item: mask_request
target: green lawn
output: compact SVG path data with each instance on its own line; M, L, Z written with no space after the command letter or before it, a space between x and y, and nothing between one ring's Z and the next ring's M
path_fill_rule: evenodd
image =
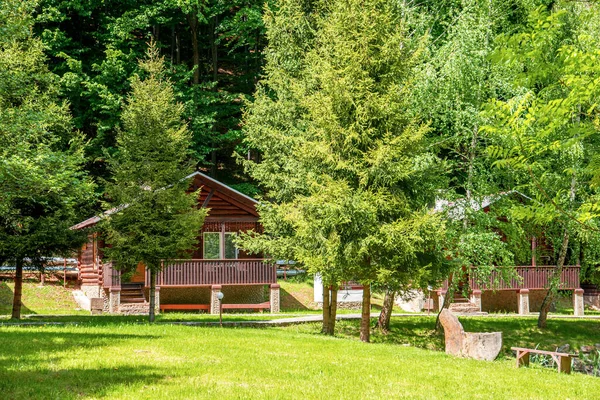
M600 320L564 319L548 319L548 329L542 330L537 327L537 317L458 317L466 332L491 332L498 331L503 333L503 347L502 354L507 357L514 357L510 347L517 347L538 348L554 351L557 347L568 343L574 351L584 345L593 345L600 342ZM391 325L391 332L384 335L375 330L372 336L372 342L400 345L408 345L434 350L444 351L444 345L443 334L436 334L434 328L435 317L415 316L414 317L392 318ZM337 326L340 336L351 338L358 338L358 321L339 321ZM311 326L307 325L295 328L309 332L314 332L317 328L317 323Z
M73 289L69 287L65 288L60 284L55 282L49 282L42 286L39 282L25 281L23 285L22 310L22 315L31 314L85 314L89 315L89 312L76 310L77 306L74 300L72 293ZM12 306L14 285L13 281L0 281L0 315L12 314Z
M439 352L397 345L414 332L423 331L428 322L422 318L408 318L394 321L394 325L400 332L395 340L389 340L385 343L365 344L355 340L323 337L308 326L263 329L202 327L113 323L97 324L98 319L90 318L88 323L64 326L28 327L0 326L0 391L2 399L41 398L169 398L236 398L241 399L264 398L384 398L463 399L468 398L595 399L600 391L600 379L579 374L561 375L552 370L539 368L514 369L514 360L502 359L491 363L454 358ZM572 321L560 321L557 330L561 334L572 329L595 329L581 324L567 325ZM490 320L465 320L467 328L476 328Z

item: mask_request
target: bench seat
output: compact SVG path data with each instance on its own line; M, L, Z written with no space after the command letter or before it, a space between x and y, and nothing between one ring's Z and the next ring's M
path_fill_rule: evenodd
M548 351L516 347L511 347L511 350L516 351L517 359L517 367L528 366L531 353L538 354L547 355L551 356L556 363L559 373L563 373L570 374L571 370L571 362L572 358L577 356L575 356L567 353L563 353L554 351Z
M160 309L161 311L168 310L207 310L207 312L210 308L210 304L162 304L160 305Z

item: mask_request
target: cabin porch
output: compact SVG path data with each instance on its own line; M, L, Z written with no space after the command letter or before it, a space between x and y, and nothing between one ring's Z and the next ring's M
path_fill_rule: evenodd
M173 260L156 276L156 310L160 311L162 302L163 308L178 309L207 309L212 313L218 313L220 304L217 298L219 292L224 293L223 308L240 309L260 309L269 308L271 312L279 312L279 286L276 279L276 266L269 264L262 259L193 259L189 260ZM105 264L103 270L102 286L107 291L108 303L108 311L111 313L130 308L136 311L148 306L150 283L150 273L142 267L141 274L134 275L130 282L122 282L121 272L113 269L111 264ZM133 289L133 284L138 286L138 300L132 301L130 297ZM263 301L268 286L268 302ZM123 305L128 303L138 303L131 305Z
M551 278L557 266L537 266L515 266L514 276L510 279L505 280L501 269L494 270L486 280L478 278L476 269L472 268L464 279L470 290L468 302L479 311L509 311L514 310L523 315L529 314L531 309L537 309L547 290ZM574 315L579 316L584 315L583 296L583 291L580 286L580 266L565 266L561 273L559 290L572 292ZM440 289L435 292L438 309L443 304L448 288L448 281L445 281Z

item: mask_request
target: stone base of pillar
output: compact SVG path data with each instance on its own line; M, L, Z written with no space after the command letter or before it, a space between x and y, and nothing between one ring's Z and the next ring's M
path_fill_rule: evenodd
M112 288L110 289L109 298L109 313L118 313L119 311L120 299L120 288Z
M273 313L279 313L280 311L280 285L278 284L271 284L270 287L270 312Z
M155 288L155 314L159 314L160 312L160 288L161 287L157 286Z
M448 292L444 291L440 291L439 293L438 291L438 305L439 311L441 311L443 307L445 299L446 293Z
M529 290L527 289L522 289L518 291L518 311L520 315L528 315L530 311L529 302Z
M211 288L210 314L219 314L220 312L220 302L217 296L220 291L221 293L222 286L220 285L212 285Z
M482 295L482 291L480 290L473 290L471 296L470 300L472 304L476 305L478 308L480 313L482 310L482 300L481 302Z
M574 315L577 316L584 316L584 290L582 289L575 289L573 293L573 301Z

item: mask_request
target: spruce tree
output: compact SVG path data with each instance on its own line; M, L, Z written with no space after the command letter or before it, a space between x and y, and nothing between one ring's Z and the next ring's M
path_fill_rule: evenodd
M122 127L117 136L117 153L108 160L113 179L107 186L107 209L117 209L105 221L106 241L110 246L106 251L108 258L114 262L115 268L125 271L132 271L142 262L149 271L151 279L149 320L153 323L155 314L155 293L156 275L169 260L189 256L189 251L197 244L197 238L207 211L197 207L198 192L188 192L190 180L184 178L194 171L190 158L191 134L181 117L184 106L176 102L171 84L164 76L163 59L159 57L157 48L151 44L146 60L140 61L140 68L148 75L144 78L135 75L131 83L132 90L122 113Z

